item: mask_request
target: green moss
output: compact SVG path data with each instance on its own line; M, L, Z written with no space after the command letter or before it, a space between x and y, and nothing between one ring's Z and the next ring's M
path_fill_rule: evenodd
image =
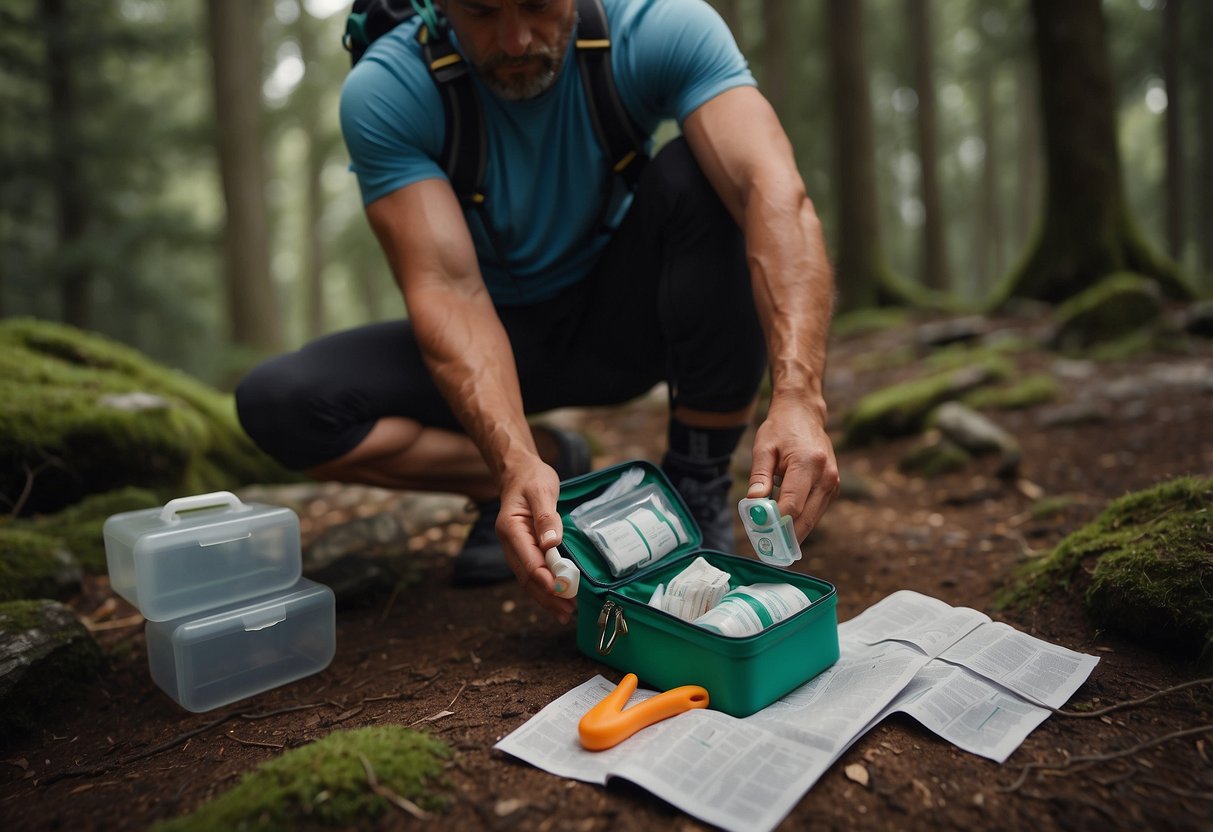
M212 830L292 830L301 828L362 826L394 809L371 790L361 758L368 760L380 785L428 810L440 810L446 801L429 790L441 773L449 750L438 740L400 726L383 726L334 733L315 743L288 752L245 775L239 784L186 816L154 825L153 832L208 832Z
M0 527L0 601L15 601L24 599L57 598L79 589L79 572L71 555L61 540L29 529L11 527Z
M944 440L920 445L909 452L899 463L899 469L906 473L918 474L929 478L962 469L973 459L970 453L952 442Z
M160 506L165 500L145 489L125 488L101 494L91 495L79 503L57 513L29 518L10 518L0 521L0 551L5 557L0 563L0 599L49 597L53 594L46 580L54 574L55 564L62 570L62 558L55 556L58 551L65 550L83 571L92 574L104 574L107 569L102 529L105 520L112 514Z
M1041 373L1027 376L1010 385L978 389L965 396L962 401L970 407L977 410L1001 410L1024 409L1056 400L1061 394L1061 387L1052 375Z
M1013 367L1004 357L986 356L974 364L889 387L872 393L860 400L845 418L845 434L841 445L854 448L869 443L878 438L914 434L923 428L932 410L945 401L956 399L975 388L1005 379L1013 373Z
M911 321L912 315L909 309L889 307L871 307L837 315L831 322L830 333L832 337L843 338L892 329Z
M1062 514L1077 502L1074 497L1067 495L1048 496L1036 501L1029 509L1029 516L1034 520L1044 520Z
M1156 321L1161 315L1160 291L1158 284L1153 280L1131 272L1118 272L1105 278L1098 283L1061 304L1055 312L1057 327L1052 340L1053 346L1064 351L1079 351L1104 342L1118 340Z
M0 493L12 503L28 484L32 486L25 508L26 512L49 512L73 503L86 495L132 484L177 495L233 488L251 482L288 481L295 478L255 448L237 424L232 399L191 378L153 363L133 349L63 325L25 319L0 321ZM149 399L143 409L122 409L111 404L112 397L138 393Z
M870 372L895 369L907 366L915 362L918 357L917 351L912 345L905 345L889 350L875 350L864 353L856 357L853 363L854 369L859 372Z
M1093 620L1102 626L1147 639L1172 642L1202 654L1206 663L1213 661L1210 645L1213 635L1213 478L1184 477L1115 500L1090 524L1068 536L1047 557L1022 569L999 603L1026 607L1058 593L1081 598Z
M975 345L957 343L935 348L924 360L924 365L933 372L950 370L988 361L997 362L1002 360L1002 356L1025 351L1021 340L1002 339L991 343L983 343Z

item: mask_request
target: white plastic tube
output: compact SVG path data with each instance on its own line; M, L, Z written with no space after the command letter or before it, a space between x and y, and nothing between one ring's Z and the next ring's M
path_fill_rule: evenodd
M572 560L561 556L556 548L551 548L545 552L545 561L555 580L554 594L559 597L569 599L575 598L579 587L580 572Z

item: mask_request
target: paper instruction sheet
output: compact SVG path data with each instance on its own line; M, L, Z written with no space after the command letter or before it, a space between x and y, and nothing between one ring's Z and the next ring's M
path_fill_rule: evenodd
M891 712L905 713L959 748L1002 763L1051 712L1038 704L1060 707L1088 677L1099 659L1030 637L975 610L955 607L916 592L902 591L891 595L839 627L841 657L836 664L763 710L743 719L710 710L690 711L647 728L612 749L592 753L581 748L576 727L581 717L615 687L600 675L559 697L494 747L556 775L601 785L616 776L633 782L693 816L727 830L770 830L779 823L821 776L862 735ZM655 694L651 691L637 690L629 705Z

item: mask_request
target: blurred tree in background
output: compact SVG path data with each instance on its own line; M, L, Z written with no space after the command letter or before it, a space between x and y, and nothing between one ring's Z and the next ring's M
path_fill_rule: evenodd
M349 61L340 45L347 0L175 0L116 0L106 3L71 3L66 0L4 0L0 16L0 316L29 315L77 324L132 344L154 358L224 386L261 355L335 329L404 314L404 307L365 219L338 130L336 106ZM937 281L955 299L975 307L989 300L1045 230L1046 173L1039 87L1054 91L1078 65L1066 55L1039 80L1030 0L848 0L831 9L829 0L715 0L791 136L810 197L822 215L847 307L920 301L912 289ZM1084 0L1102 12L1107 56L1111 140L1118 156L1124 208L1147 246L1173 257L1191 282L1213 291L1213 102L1213 4L1204 0ZM233 91L219 95L225 108L246 95L246 109L256 109L254 140L264 179L240 215L225 192L221 149L237 127L216 107L213 70L237 72L236 36L209 40L210 12L222 6L233 16L223 25L246 40L240 54L262 56L244 67ZM861 50L837 51L829 11L855 18ZM836 71L844 58L867 79L839 92ZM845 139L855 118L869 120L868 141ZM929 19L929 43L918 27Z

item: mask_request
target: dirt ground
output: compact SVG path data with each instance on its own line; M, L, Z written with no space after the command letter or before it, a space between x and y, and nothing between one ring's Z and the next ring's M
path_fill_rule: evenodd
M572 630L542 617L514 584L467 590L449 586L451 537L438 533L411 557L421 581L394 595L383 593L337 611L338 654L327 671L218 711L194 716L178 708L149 679L140 621L110 597L104 580L94 580L72 606L81 614L116 623L96 633L111 661L76 703L48 711L40 731L0 748L0 822L6 830L137 830L190 809L235 784L251 767L335 730L382 724L417 724L446 742L457 752L447 774L451 808L425 825L399 813L364 828L501 829L700 829L706 827L635 786L618 781L605 788L560 779L492 750L494 743L564 692L600 672L614 680L619 674L576 652ZM1120 383L1103 423L1050 427L1045 406L993 415L1025 449L1018 482L997 479L992 460L930 481L904 476L896 466L912 438L838 454L843 478L870 484L870 498L839 500L807 543L798 568L837 585L839 620L850 618L894 590L910 589L990 613L1033 635L1101 657L1101 663L1068 705L1101 706L1137 698L1196 677L1191 662L1154 645L1095 629L1075 604L1055 601L1025 613L998 613L991 600L1014 565L1050 547L1098 513L1109 499L1180 474L1213 472L1213 392L1145 382L1182 366L1213 373L1213 347L1206 342L1187 355L1154 355L1098 364L1092 373L1067 373L1063 404ZM1002 766L961 751L904 717L891 718L861 738L801 800L780 829L1213 829L1213 730L1165 741L1122 756L1042 774L1035 769L1018 785L1024 764L1106 755L1213 722L1213 687L1204 685L1091 720L1052 716ZM838 341L832 347L828 389L834 426L859 395L920 371L913 366L879 369L872 358L914 342L912 326ZM659 458L664 442L664 414L659 396L624 408L557 414L562 424L578 424L599 443L598 466L633 457ZM1041 494L1074 498L1065 513L1034 521L1027 510ZM1025 371L1057 369L1054 356L1031 351L1012 356ZM843 774L849 763L862 763L871 779L864 787ZM995 327L1030 334L1036 325L1004 320Z

